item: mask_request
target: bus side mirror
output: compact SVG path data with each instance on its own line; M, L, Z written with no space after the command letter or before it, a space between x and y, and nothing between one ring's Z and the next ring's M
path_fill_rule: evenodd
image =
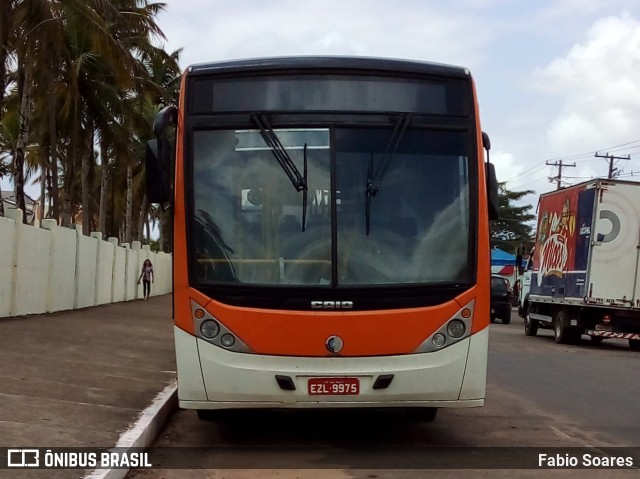
M499 206L498 183L494 165L489 161L489 151L491 148L491 144L490 139L487 133L483 131L482 134L482 144L487 153L487 160L485 164L485 171L488 206L488 212L489 220L491 221L499 219Z
M487 155L491 148L491 144L489 135L485 132L483 130L482 135L483 148L487 151Z
M157 203L164 205L170 201L170 190L167 175L164 174L159 157L158 146L158 140L154 139L148 141L146 145L145 156L146 184L147 196L150 203Z
M145 155L146 181L147 196L150 203L158 203L166 210L172 199L172 190L171 186L173 158L173 142L168 138L167 129L171 126L176 124L177 114L177 109L172 106L165 108L158 113L154 122L153 128L156 139L147 141Z
M491 163L485 163L485 169L487 185L488 205L488 212L489 220L491 221L499 219L499 205L498 184L495 170L495 166Z

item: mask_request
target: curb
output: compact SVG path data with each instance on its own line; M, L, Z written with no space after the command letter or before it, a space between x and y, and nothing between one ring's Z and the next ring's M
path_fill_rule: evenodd
M177 391L177 384L174 382L157 395L151 405L144 410L133 425L126 431L121 434L115 447L124 449L135 448L147 448L152 444L169 417L178 408ZM130 470L124 467L123 469L97 469L93 471L83 479L124 479Z

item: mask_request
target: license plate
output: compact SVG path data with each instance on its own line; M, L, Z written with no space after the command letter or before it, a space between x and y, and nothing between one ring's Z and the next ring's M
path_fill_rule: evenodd
M599 331L613 332L613 327L609 325L596 324L596 330Z
M359 378L345 377L333 378L310 378L308 382L308 395L359 395Z

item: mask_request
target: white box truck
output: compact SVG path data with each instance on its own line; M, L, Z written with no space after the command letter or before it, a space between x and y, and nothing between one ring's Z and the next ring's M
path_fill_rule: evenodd
M529 336L536 335L538 328L553 328L556 343L575 343L586 333L595 344L607 338L620 338L628 340L631 349L640 351L640 183L613 179L596 179L541 195L538 207L538 222L534 249L527 263L519 295L519 311L525 322L525 333Z

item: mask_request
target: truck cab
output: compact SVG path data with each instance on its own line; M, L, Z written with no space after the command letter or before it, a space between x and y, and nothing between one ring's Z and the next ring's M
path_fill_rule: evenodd
M520 285L518 293L518 315L523 318L525 317L526 308L528 307L529 297L531 285L531 279L533 267L533 249L525 264L524 273L520 277Z

